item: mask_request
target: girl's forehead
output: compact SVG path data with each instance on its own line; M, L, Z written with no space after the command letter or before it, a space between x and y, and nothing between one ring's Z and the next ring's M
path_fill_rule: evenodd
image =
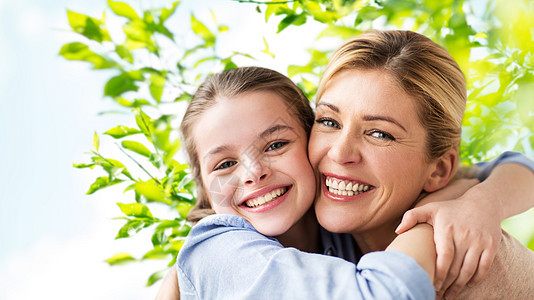
M194 129L194 133L199 151L200 157L209 152L214 148L233 145L240 149L257 143L264 139L270 138L274 135L290 134L295 137L302 136L306 139L306 134L300 121L294 112L278 94L263 91L246 93L233 97L227 97L221 98L200 117Z

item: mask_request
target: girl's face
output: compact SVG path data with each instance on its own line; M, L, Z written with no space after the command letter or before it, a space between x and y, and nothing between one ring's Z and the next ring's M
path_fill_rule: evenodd
M401 89L389 73L377 70L347 70L333 76L317 106L316 117L309 143L309 153L310 161L319 175L320 187L315 207L319 223L328 230L335 232L355 233L394 226L420 193L430 172L430 164L425 161L425 149L426 132L419 122L415 100Z
M277 236L286 232L302 217L312 204L315 194L315 183L314 174L307 157L307 134L298 120L287 107L286 103L277 94L266 91L255 91L242 94L230 99L223 98L205 112L196 123L193 133L195 137L200 162L202 181L209 195L212 208L219 214L232 214L241 216L251 223L259 232L269 236Z

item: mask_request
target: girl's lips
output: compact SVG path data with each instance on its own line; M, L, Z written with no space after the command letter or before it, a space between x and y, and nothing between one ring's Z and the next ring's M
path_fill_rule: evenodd
M269 187L253 193L244 198L239 205L239 207L249 212L256 213L260 213L268 211L274 208L280 204L286 199L292 188L292 184L288 186L279 186ZM272 197L273 192L277 197ZM258 200L264 198L264 197L268 199ZM248 205L255 205L252 207ZM271 197L270 199L267 197Z
M332 200L346 202L354 200L364 196L362 195L367 193L372 191L375 187L357 180L348 179L348 178L331 174L322 174L321 179L321 187L324 195Z

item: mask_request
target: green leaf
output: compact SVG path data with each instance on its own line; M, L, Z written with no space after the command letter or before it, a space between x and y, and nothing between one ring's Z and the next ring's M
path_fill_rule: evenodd
M95 131L94 133L93 142L93 146L96 152L97 151L98 153L99 149L100 142L98 134Z
M192 14L191 15L191 27L195 34L202 38L205 42L207 46L211 46L215 44L216 36L201 22Z
M263 41L264 43L265 49L262 50L263 53L265 53L273 58L275 58L275 54L269 50L269 46L267 41L265 37L263 37Z
M139 17L135 10L129 5L127 3L116 1L108 0L108 5L115 14L119 16L125 17L131 20L134 19L139 19Z
M286 16L285 18L281 20L278 26L277 34L278 33L279 33L290 25L300 26L306 23L306 16L303 12L302 14L294 14Z
M79 164L73 163L73 167L76 168L91 168L91 169L96 165L94 164Z
M193 97L194 96L186 92L183 93L178 97L174 100L174 102L187 101L193 100L192 99Z
M109 135L116 139L122 138L127 136L137 134L142 132L139 130L120 125L106 131L104 134Z
M137 91L138 87L135 83L136 80L128 75L127 73L123 73L119 75L111 78L106 84L104 88L104 96L116 97L128 91Z
M115 179L111 181L110 182L109 177L105 176L107 177L98 177L95 181L90 187L87 193L86 192L87 195L92 194L97 191L106 187L108 187L115 184L123 182L123 180L119 179Z
M529 249L534 251L534 235L533 235L527 245L527 249L528 247Z
M154 273L150 276L147 282L146 286L150 286L157 282L158 281L162 278L167 270L162 270Z
M116 254L110 258L106 260L105 260L110 266L117 265L121 265L129 263L136 261L137 260L130 255L130 254L123 252Z
M160 188L154 180L150 179L151 180L137 182L135 185L135 192L143 196L150 202L166 202L165 199L165 195L164 191Z
M160 18L161 22L163 22L165 21L171 16L175 13L177 7L180 3L182 1L175 1L169 6L162 9L161 8L161 13Z
M147 115L139 108L134 109L136 113L135 120L136 118L136 123L141 131L142 131L149 140L151 140L151 132L150 128L152 121L152 119Z
M150 82L149 89L152 96L158 103L161 101L161 96L162 96L166 80L165 77L161 76L157 74L152 74L150 78Z
M131 203L129 204L117 203L123 213L128 216L142 218L153 218L152 214L147 206L141 203Z
M122 141L121 143L122 147L129 150L144 156L147 157L149 157L151 153L151 151L146 147L142 144L138 142L132 141Z
M76 32L84 36L89 39L94 40L100 43L104 41L111 41L109 34L104 25L102 21L96 19L73 11L67 10L67 15L69 23L72 29Z
M130 63L133 63L133 56L130 50L126 47L122 45L117 45L115 49L115 52L124 60Z
M190 203L185 202L181 201L177 206L177 209L181 218L187 218L189 212L192 208L194 206Z
M159 226L158 225L158 230L156 230L152 236L151 240L153 245L156 246L161 245L167 243L169 237L165 234L165 230L159 230ZM161 256L165 256L169 253L165 252L162 252L164 253L157 252L157 258L161 258ZM146 256L151 252L147 253L143 258L151 258L149 259L156 258L153 256L149 256L151 257ZM152 252L151 255L153 254Z
M123 97L116 97L114 98L113 98L115 102L122 106L127 107L138 107L147 105L151 105L151 103L144 99L135 99L134 101L130 101L126 99Z
M88 62L93 64L93 69L107 69L115 67L116 63L102 56L97 54L90 50L88 46L82 43L78 42L74 42L63 45L59 53L62 56L66 59L71 60L75 60Z
M134 220L129 220L126 224L121 227L115 239L126 238L130 237L134 235L144 228L145 228L153 224L153 222L151 221L147 221L139 219L132 219Z

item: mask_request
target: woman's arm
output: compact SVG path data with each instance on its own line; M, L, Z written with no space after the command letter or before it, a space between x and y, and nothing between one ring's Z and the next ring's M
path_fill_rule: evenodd
M419 207L406 213L397 232L399 233L419 222L426 222L434 226L437 251L437 258L435 286L439 297L446 293L448 299L460 292L467 282L475 284L481 281L489 270L497 251L501 236L500 224L503 219L524 211L534 206L534 162L527 157L514 152L506 152L494 161L480 164L480 170L477 175L483 182L470 188L464 184L454 184L422 200Z
M156 300L179 300L180 298L176 266L172 266L164 279L156 296Z

